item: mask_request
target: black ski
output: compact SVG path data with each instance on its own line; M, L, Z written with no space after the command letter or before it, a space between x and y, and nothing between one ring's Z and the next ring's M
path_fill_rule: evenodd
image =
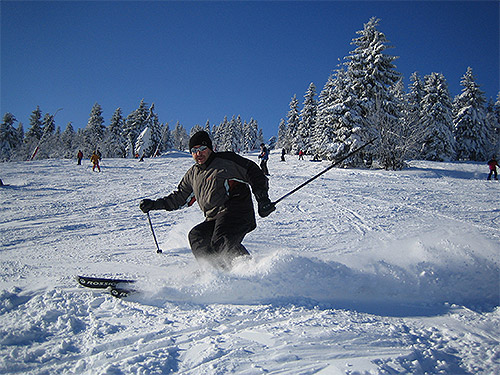
M79 284L85 287L96 289L108 289L111 295L118 298L122 298L127 296L135 292L136 290L130 286L136 281L131 279L109 278L103 278L84 276L77 276L77 280Z

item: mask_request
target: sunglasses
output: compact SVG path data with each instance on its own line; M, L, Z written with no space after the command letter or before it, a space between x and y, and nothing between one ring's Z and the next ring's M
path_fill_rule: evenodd
M196 154L198 152L202 152L204 151L209 147L204 145L202 146L190 148L192 149L190 150L192 154Z

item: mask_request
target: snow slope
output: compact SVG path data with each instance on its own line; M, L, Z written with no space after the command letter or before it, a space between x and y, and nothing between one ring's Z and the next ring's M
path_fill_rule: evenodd
M187 241L188 230L204 218L196 207L174 212L151 212L151 219L163 253L157 254L147 219L137 206L141 198L158 198L173 190L193 160L185 153L171 153L161 158L144 160L107 159L102 162L102 173L92 173L90 163L78 167L75 161L55 160L2 164L0 179L9 186L0 187L0 374L261 374L500 374L500 230L500 183L486 180L487 167L483 164L415 162L405 171L334 169L279 203L276 211L267 218L258 218L258 227L244 241L254 258L238 265L230 274L200 268L191 254ZM325 162L300 161L293 157L279 163L279 154L270 155L270 196L274 201L329 165ZM124 300L76 285L76 274L138 278L141 292Z

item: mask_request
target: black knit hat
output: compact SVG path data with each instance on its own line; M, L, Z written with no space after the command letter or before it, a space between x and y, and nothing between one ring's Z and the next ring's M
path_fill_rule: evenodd
M213 150L212 142L208 133L204 131L199 131L192 136L189 141L189 149L191 149L195 146L202 145L206 146L212 150Z

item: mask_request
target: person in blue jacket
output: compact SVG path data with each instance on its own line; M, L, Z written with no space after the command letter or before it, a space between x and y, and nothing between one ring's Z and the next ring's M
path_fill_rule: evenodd
M263 142L260 146L261 148L261 152L258 157L261 161L260 166L263 172L266 176L270 176L269 171L267 165L267 164L269 157L269 151Z

